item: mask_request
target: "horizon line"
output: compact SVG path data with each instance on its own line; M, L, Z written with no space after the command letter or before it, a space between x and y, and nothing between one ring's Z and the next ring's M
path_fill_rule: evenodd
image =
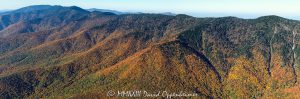
M126 10L121 10L105 8L101 8L91 7L89 8L83 7L76 5L67 6L63 5L59 5L43 4L40 4L36 5L30 5L21 7L14 9L0 9L0 13L12 11L20 9L27 7L34 6L53 6L70 7L75 6L85 10L92 9L108 10L121 12L124 13L136 14L140 13L147 14L156 14L171 13L176 15L180 15L180 14L198 18L215 18L230 17L234 17L242 19L255 19L266 16L276 16L281 17L287 19L300 21L300 16L284 16L276 14L272 14L252 13L236 13L228 12L230 13L222 12L194 12L180 13L169 11L144 11Z

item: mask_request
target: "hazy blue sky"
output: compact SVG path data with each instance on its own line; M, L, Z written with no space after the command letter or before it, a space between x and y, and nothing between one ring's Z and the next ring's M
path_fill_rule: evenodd
M117 10L122 11L145 12L168 12L188 14L193 16L206 17L210 16L214 17L223 16L236 16L246 18L251 18L264 15L277 15L289 18L297 19L300 14L300 0L0 0L0 9L14 9L30 5L38 5L42 4L55 5L71 6L75 5L84 8L96 8Z

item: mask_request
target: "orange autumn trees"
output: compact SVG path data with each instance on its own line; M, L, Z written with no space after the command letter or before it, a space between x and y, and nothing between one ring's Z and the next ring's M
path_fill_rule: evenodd
M243 56L240 57L235 60L235 64L230 70L224 84L225 86L225 91L229 97L234 98L234 97L245 98L251 98L260 97L264 95L264 91L266 86L269 81L270 76L268 73L267 66L264 60L265 60L263 56L256 50L252 50L253 56L252 60Z

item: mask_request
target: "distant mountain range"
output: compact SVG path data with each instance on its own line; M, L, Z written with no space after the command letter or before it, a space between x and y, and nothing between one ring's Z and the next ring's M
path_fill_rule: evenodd
M104 12L108 12L113 13L118 15L125 14L145 14L147 13L139 12L122 12L113 10L105 9L99 9L94 8L90 9L85 9L91 12L95 11ZM176 14L169 12L166 12L162 13L149 13L152 14L161 14L166 15L175 16Z
M7 12L8 11L12 11L10 10L0 10L0 13Z
M34 5L36 6L30 6L26 7L16 10L0 10L0 13L14 11L14 12L18 12L18 10L21 11L25 12L29 11L40 10L52 8L54 6L46 5L36 5L38 6ZM86 9L87 11L94 12L92 11L106 12L113 13L118 15L125 14L143 14L143 12L123 12L112 10L106 9L102 9L92 8L90 9ZM161 14L166 15L175 16L176 14L169 12L166 12L162 13L151 13L154 14ZM59 5L55 6L56 7L63 7L61 6L57 6Z
M85 99L94 98L133 98L128 96L118 96L113 92L122 91L146 91L150 93L156 93L160 91L165 91L173 93L191 93L197 95L186 98L256 98L299 98L300 75L300 22L276 16L263 16L256 19L243 19L235 17L205 18L197 18L182 14L175 15L171 14L162 14L130 13L99 9L90 9L86 10L75 6L68 7L43 5L34 5L0 14L0 98L6 99L19 98L81 98ZM152 98L167 98L161 96ZM140 96L135 98L148 98Z
M91 12L95 11L104 12L108 12L113 13L118 15L125 14L129 14L129 12L123 12L112 10L106 9L102 9L93 8L89 9L85 9Z

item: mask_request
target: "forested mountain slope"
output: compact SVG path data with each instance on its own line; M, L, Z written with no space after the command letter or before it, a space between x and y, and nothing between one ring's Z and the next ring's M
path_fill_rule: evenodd
M54 98L107 97L106 92L110 90L143 90L154 91L158 90L196 92L200 98L259 98L298 97L292 93L299 92L298 88L300 79L299 75L300 35L300 22L276 16L266 16L255 19L242 19L234 17L210 18L197 18L185 15L170 16L157 14L129 14L117 15L107 12L90 12L74 6L70 7L40 5L38 6L31 6L0 14L0 98Z

